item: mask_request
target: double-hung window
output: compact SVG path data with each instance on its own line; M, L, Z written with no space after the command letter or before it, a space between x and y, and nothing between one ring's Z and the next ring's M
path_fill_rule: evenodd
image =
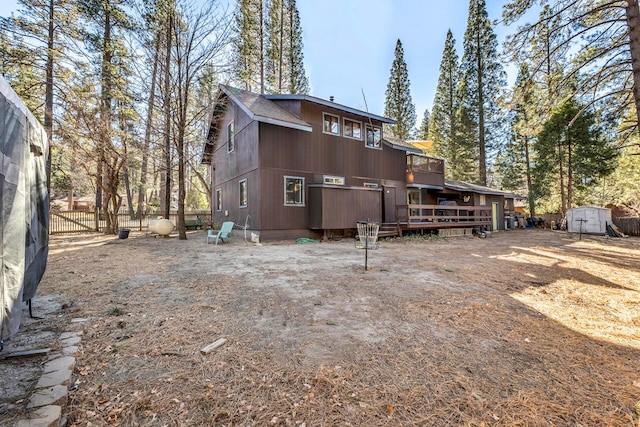
M340 135L339 122L339 117L328 113L323 113L323 133L326 133L336 135Z
M366 139L365 143L366 147L372 148L381 149L382 133L382 129L378 126L366 125Z
M301 177L289 176L284 176L284 202L285 206L304 206L305 202L304 194L304 190L305 178Z
M343 134L345 137L360 140L362 140L362 124L363 123L345 118L343 120Z
M234 151L235 147L234 123L232 120L227 126L227 134L228 152L230 152Z
M247 184L247 180L246 179L239 181L239 206L240 208L244 208L248 206Z

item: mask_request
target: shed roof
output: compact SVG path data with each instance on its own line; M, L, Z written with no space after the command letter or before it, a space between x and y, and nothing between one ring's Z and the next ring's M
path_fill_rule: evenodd
M392 136L384 135L382 141L392 148L414 153L419 154L423 152L406 141Z
M507 198L511 198L515 199L517 197L515 194L476 184L453 180L445 179L445 187L449 189L460 191L466 191L480 194L495 195L501 195Z

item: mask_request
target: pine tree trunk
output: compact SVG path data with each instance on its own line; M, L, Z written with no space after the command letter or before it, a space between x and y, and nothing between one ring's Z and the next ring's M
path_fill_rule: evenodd
M141 219L146 210L147 200L147 190L146 186L147 182L148 164L149 153L152 125L153 116L155 108L155 97L160 45L160 32L156 36L153 69L151 79L150 93L148 103L144 142L142 153L142 158L140 182L138 197L137 219Z
M161 204L162 213L165 219L169 219L171 202L171 74L170 70L171 64L172 35L173 27L173 16L172 13L167 22L166 45L164 77L164 111L165 115L164 132L164 185L161 194L162 197Z
M284 32L284 0L281 0L280 7L280 22L279 45L279 50L278 79L278 93L283 93L283 75L284 65L283 61L284 37L283 30Z
M633 90L637 119L640 125L640 11L638 3L638 0L626 0L626 15L630 41L630 50L632 62L633 78L634 83Z
M264 45L264 37L265 39L264 30L264 21L263 4L264 3L260 2L259 11L260 32L259 30L260 38L260 44L259 42L260 50L259 56L260 60L260 93L263 94L265 93L265 68Z
M535 203L534 194L532 194L532 186L531 165L530 160L529 137L525 135L525 141L524 145L525 151L526 171L526 175L528 196L528 201L530 216L533 217L535 216Z
M572 208L573 186L573 175L572 146L572 142L570 133L571 129L568 127L566 141L567 139L567 184L567 204L566 208L567 210Z
M53 71L54 59L53 55L55 31L54 18L54 0L49 0L49 14L47 44L46 79L45 90L45 106L44 127L47 134L50 150L51 150L52 139L53 131L52 127L53 119ZM51 179L51 170L52 164L51 155L49 155L46 160L47 191L50 195Z
M478 77L478 109L479 153L479 177L481 185L487 185L486 153L485 132L484 101L483 79L482 64L482 55L477 55ZM479 53L481 51L481 47L479 37L479 30L478 33L477 45Z
M563 147L561 142L558 142L558 155L559 169L559 173L561 204L561 208L563 216L566 214L566 198L564 176L564 170Z
M106 194L104 195L107 200L111 200L113 197L112 181L108 175L108 166L106 162L106 147L110 142L111 134L110 130L111 124L112 79L111 74L111 62L113 58L113 52L111 46L111 27L110 12L107 6L105 9L104 23L101 80L102 85L101 90L100 123L101 129L99 137L97 179L97 185L96 206L100 202L106 223L105 234L114 234L117 224L109 214L109 202L103 204L103 198L102 191L105 190Z

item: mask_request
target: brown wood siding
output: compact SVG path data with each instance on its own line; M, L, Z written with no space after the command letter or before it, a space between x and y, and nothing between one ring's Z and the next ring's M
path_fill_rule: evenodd
M261 224L262 228L275 230L290 229L301 229L308 228L308 209L309 205L307 184L311 175L297 172L268 169L261 169L261 182L263 194L265 195L261 209ZM284 203L284 176L293 176L305 178L305 206L286 206Z
M297 117L300 118L301 114L300 113L300 104L301 104L299 100L274 100L273 102L277 104L284 109L288 111Z
M212 179L212 200L215 201L216 189L222 189L223 212L216 212L213 206L213 216L215 224L220 224L225 221L233 221L237 224L244 226L248 218L250 226L256 229L260 229L260 217L259 212L261 197L261 189L260 176L258 172L258 148L256 142L258 138L259 124L248 117L240 107L235 106L228 109L221 121L220 134L214 155ZM239 182L243 179L247 179L248 204L246 208L239 208ZM228 130L227 125L234 120L234 151L229 153L227 144Z
M261 193L260 189L261 183L258 171L252 171L252 172L239 176L235 179L228 180L217 184L216 186L212 188L214 203L215 199L216 190L222 189L222 211L216 211L214 206L213 218L216 225L220 225L223 221L232 221L236 224L243 227L247 224L249 228L259 230L261 227L260 217ZM247 179L247 192L248 194L247 207L240 209L239 190L239 184L242 179Z
M313 132L307 132L265 124L260 125L260 167L303 172L320 175L325 174L345 177L345 186L360 186L365 182L378 182L382 179L405 181L406 152L385 146L381 150L366 148L364 141L322 133L322 113L326 112L339 116L342 131L342 118L345 117L362 122L363 128L366 123L365 118L343 113L340 111L309 103L303 102L301 110L301 118L312 125Z
M357 221L367 220L381 222L382 218L382 192L378 190L353 189L334 187L310 187L309 192L310 203L314 203L310 212L310 222L309 227L313 229L339 229L356 228Z

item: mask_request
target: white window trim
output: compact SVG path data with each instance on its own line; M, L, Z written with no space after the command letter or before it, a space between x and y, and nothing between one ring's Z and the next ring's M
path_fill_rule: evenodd
M379 188L379 184L377 183L366 182L362 185L366 188Z
M230 153L234 151L235 149L235 130L234 121L232 120L231 122L227 124L227 152ZM233 131L233 136L231 136L230 129L234 130Z
M371 149L382 150L383 131L381 126L372 125L366 124L365 129L364 142L366 147ZM368 144L367 136L368 130L369 129L379 129L380 131L380 137L379 146L373 146Z
M343 127L342 132L343 130L343 135L345 138L357 140L362 141L363 137L363 132L364 128L363 127L363 123L359 121L344 117L343 118ZM345 124L348 121L354 123L356 123L360 125L360 137L349 136L345 134L346 127Z
M336 136L340 136L341 132L340 131L341 122L340 124L340 116L329 113L323 112L322 125L322 133ZM337 133L325 131L324 123L325 121L325 116L328 116L336 118L338 123L338 128Z
M327 175L323 175L323 182L324 184L337 185L344 185L345 183L345 178L340 176Z
M244 179L239 181L239 188L238 186L239 194L238 192L239 200L239 208L247 208L248 206L248 189L247 180L246 178ZM242 183L245 183L245 188L246 204L244 205L241 204L241 191Z
M222 189L220 188L218 189L216 189L215 203L218 204L218 200L220 201L219 205L216 206L215 209L216 212L221 212L222 210L223 205L222 200ZM218 195L219 193L220 197L218 199Z
M305 178L297 176L289 176L285 175L283 181L283 186L284 206L291 207L305 207ZM302 199L301 203L287 203L287 179L294 179L302 181Z

